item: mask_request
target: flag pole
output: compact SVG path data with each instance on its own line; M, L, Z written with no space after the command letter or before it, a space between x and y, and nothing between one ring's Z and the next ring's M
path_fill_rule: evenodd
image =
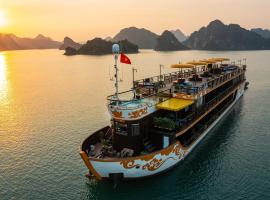
M119 69L118 68L117 61L119 56L120 48L119 44L113 44L112 49L112 51L114 55L115 62L114 66L115 70L115 98L117 101L116 100L116 105L118 105L119 101L119 88L118 73Z

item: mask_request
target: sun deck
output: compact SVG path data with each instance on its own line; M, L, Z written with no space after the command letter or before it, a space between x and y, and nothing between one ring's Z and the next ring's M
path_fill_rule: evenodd
M197 95L203 92L206 93L234 78L234 77L243 72L243 67L233 65L223 69L217 73L212 73L206 72L202 70L195 73L191 70L187 71L182 71L174 72L144 79L139 80L134 82L134 89L120 93L117 100L114 95L108 96L107 99L110 107L117 106L121 110L132 110L141 108L145 107L151 107L155 106L160 103L167 100L173 96L177 98L185 98L182 96L190 95L189 99L196 99Z

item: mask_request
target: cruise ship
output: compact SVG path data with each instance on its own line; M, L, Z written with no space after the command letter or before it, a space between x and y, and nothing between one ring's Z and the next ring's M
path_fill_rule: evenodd
M175 72L150 77L140 80L133 80L133 87L128 91L118 92L118 49L114 50L115 66L115 86L116 90L114 94L107 97L108 105L107 103L108 110L111 116L111 124L89 135L82 143L80 149L80 154L85 164L89 171L88 177L93 177L98 180L108 180L135 179L149 177L165 172L174 167L186 158L192 151L205 137L221 119L225 116L244 93L248 83L245 76L246 68L246 63L243 64L231 62L229 58L210 58L178 64L172 64L171 67L175 68Z

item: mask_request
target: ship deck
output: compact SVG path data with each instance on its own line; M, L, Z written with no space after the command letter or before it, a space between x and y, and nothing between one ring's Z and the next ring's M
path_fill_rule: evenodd
M205 78L203 71L195 73L183 72L179 72L163 75L162 80L159 76L155 83L154 78L143 79L137 82L135 89L136 93L132 90L126 92L120 93L121 100L110 101L110 105L115 105L119 108L124 109L136 109L147 105L148 107L153 106L159 111L153 115L153 119L164 118L169 119L169 124L172 123L175 125L173 129L166 127L159 126L158 122L152 122L149 128L151 134L165 135L169 137L181 138L184 140L181 144L186 148L191 144L185 141L189 141L186 135L191 134L190 140L202 133L209 122L210 124L216 119L216 115L219 115L222 109L227 107L233 100L238 87L245 81L244 76L239 76L246 70L241 67L236 67L232 70L228 70L217 74L211 74ZM143 150L136 151L131 148L126 149L124 144L121 151L112 145L112 137L114 128L106 127L101 130L97 131L89 141L85 143L87 151L86 152L89 157L99 160L109 160L117 158L140 156L160 150L161 146L156 141L146 137L147 142L143 141ZM215 90L210 99L205 103L203 107L199 107L194 111L191 107L194 103L195 99L190 99L172 98L175 92L186 92L186 94L196 95L204 89L204 95L208 92ZM217 91L215 89L227 83L229 83ZM104 133L104 137L100 137L100 132ZM185 112L181 112L184 108L188 108ZM234 82L230 80L237 78ZM124 123L123 120L119 123Z
M108 96L107 99L110 105L116 105L116 101L121 108L122 109L136 109L145 105L149 106L148 107L156 105L170 98L173 93L188 95L194 95L198 94L202 91L210 92L213 89L232 79L235 75L239 74L243 70L241 67L235 66L234 70L225 70L217 74L209 73L208 77L204 77L205 71L198 71L195 75L192 71L182 72L174 72L162 75L162 78L158 76L148 78L136 81L134 85L135 89L119 93L119 99L114 99L114 95ZM173 86L179 89L176 91L172 91Z

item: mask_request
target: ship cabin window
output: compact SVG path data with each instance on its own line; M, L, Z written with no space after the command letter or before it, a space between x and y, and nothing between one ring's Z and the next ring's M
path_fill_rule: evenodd
M165 148L169 146L169 137L167 136L163 136L163 148Z
M140 134L140 125L138 124L132 124L131 127L132 132L132 136L139 136Z
M124 123L116 122L115 123L115 133L121 135L127 136L128 134L128 125Z

